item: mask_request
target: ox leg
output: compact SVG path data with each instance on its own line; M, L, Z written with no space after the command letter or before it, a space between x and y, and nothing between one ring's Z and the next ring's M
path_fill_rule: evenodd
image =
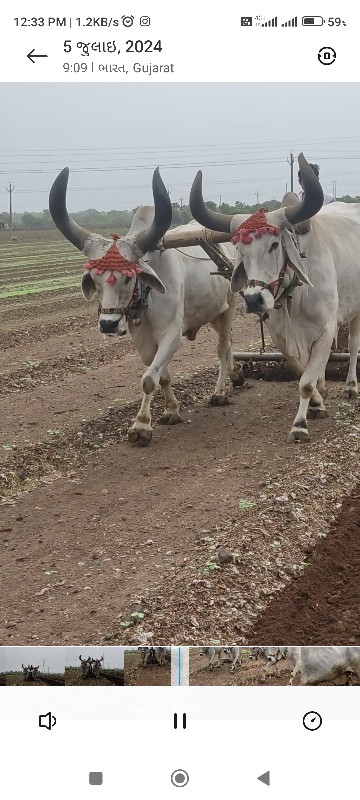
M349 325L349 331L348 344L350 356L349 367L346 383L346 395L349 400L356 399L358 395L357 366L357 359L360 348L360 314L358 316L352 319Z
M158 345L156 353L150 365L144 374L142 378L143 399L139 412L133 424L128 432L128 440L132 443L136 443L140 446L145 446L149 445L152 437L151 414L151 403L153 395L160 383L160 379L178 348L180 347L182 340L181 330L174 328L167 331L167 333ZM146 363L145 359L142 360Z
M328 390L326 385L325 374L325 368L321 374L319 374L317 384L317 388L321 396L324 400L326 399L328 394Z
M317 385L310 399L308 411L308 418L314 419L315 418L326 418L328 415L323 400L327 395L327 390L325 382L325 369L318 378ZM304 368L302 367L297 359L289 358L286 359L289 367L291 369L300 377L304 374Z
M323 375L330 354L333 337L333 332L326 330L313 345L308 363L302 375L299 383L300 397L300 401L298 411L293 423L288 439L288 443L309 442L310 439L307 426L307 416L310 400L313 400L314 392L317 392L316 385L319 375Z
M165 409L161 421L162 424L176 424L181 422L180 411L180 407L172 388L171 381L171 376L169 370L166 368L162 373L160 380L160 385L162 388L165 398Z
M239 386L243 384L245 380L242 369L240 364L235 363L232 352L232 342L231 329L234 313L234 309L232 305L225 312L211 322L211 325L218 335L218 342L217 351L219 362L219 369L218 378L214 393L210 400L210 404L216 406L221 406L229 403L226 393L226 375L228 374L234 386Z

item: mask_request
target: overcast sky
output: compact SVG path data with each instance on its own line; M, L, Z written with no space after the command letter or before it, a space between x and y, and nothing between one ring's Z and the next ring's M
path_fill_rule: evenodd
M6 670L10 672L15 671L21 671L22 665L27 666L31 664L34 666L39 666L41 671L53 673L64 673L64 649L60 647L6 647Z
M123 648L119 647L70 647L66 648L65 659L66 667L80 667L79 655L86 659L89 657L96 658L100 658L104 655L104 664L105 668L116 669L124 669L124 653Z
M42 210L48 203L48 191L58 172L66 165L70 168L68 207L72 211L95 208L99 210L128 209L152 202L151 181L153 170L159 165L173 202L188 202L189 191L197 169L203 168L205 199L255 203L258 191L260 203L273 197L281 199L290 183L290 169L287 159L291 150L297 155L302 149L308 160L320 164L320 178L325 192L332 193L333 181L337 181L337 195L360 194L360 117L358 84L146 84L0 84L1 123L0 138L0 211L7 210L9 197L6 188L10 181L14 184L13 207L17 212Z

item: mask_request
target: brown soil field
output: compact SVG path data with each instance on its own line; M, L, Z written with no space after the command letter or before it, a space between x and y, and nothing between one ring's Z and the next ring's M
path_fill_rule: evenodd
M119 669L108 669L102 671L98 678L83 678L80 668L65 668L65 685L70 686L101 686L124 685L124 671Z
M44 686L48 685L57 686L64 686L64 675L57 674L40 676L36 680L30 681L25 681L22 673L6 673L6 685L21 686Z
M264 659L250 660L247 652L243 653L242 665L231 672L231 663L226 661L219 667L215 666L213 670L208 669L206 656L201 656L198 648L190 648L189 659L189 685L198 686L287 686L291 677L291 668L285 659L281 659L277 664L268 668ZM293 681L293 686L301 685L300 675L296 674Z
M125 651L124 658L125 686L171 686L171 666L170 662L166 662L161 666L157 664L153 664L143 667L141 663L141 657L140 653L132 651Z
M307 446L288 446L286 438L299 401L297 382L284 366L271 362L271 344L267 335L268 363L247 365L245 386L229 390L229 405L211 408L208 403L216 381L216 337L208 327L200 331L195 342L186 341L170 363L175 392L181 401L183 425L159 425L164 403L159 393L153 404L154 433L150 448L130 446L126 433L140 405L143 364L128 335L110 343L97 334L97 303L86 303L79 290L84 260L54 232L32 235L22 232L14 247L0 235L0 482L1 504L0 531L0 643L10 645L123 644L205 644L214 639L226 644L258 643L262 640L298 641L302 644L360 644L359 535L359 405L343 398L344 365L328 367L328 419L309 421L311 443ZM260 326L239 307L234 326L234 350L257 350L260 345ZM1 294L19 290L18 277L30 258L36 278L26 275L36 292L8 297ZM44 281L69 275L75 286L37 292L40 272ZM230 552L229 563L218 562L219 546ZM338 346L347 349L343 332Z

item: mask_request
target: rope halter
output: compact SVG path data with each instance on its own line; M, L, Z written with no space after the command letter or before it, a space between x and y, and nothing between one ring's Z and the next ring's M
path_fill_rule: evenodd
M271 234L277 236L281 234L281 229L277 227L269 225L266 219L265 214L269 209L262 208L252 215L237 228L231 240L234 245L240 242L243 244L251 244L254 239L258 239L267 234ZM268 289L274 297L275 288L279 286L284 278L286 267L286 262L281 270L278 278L268 283L260 280L251 280L247 282L247 287L252 288L259 285L262 289Z

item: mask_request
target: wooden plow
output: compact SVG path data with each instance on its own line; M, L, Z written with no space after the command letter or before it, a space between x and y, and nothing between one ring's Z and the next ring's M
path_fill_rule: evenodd
M214 275L219 275L230 281L234 266L230 258L226 256L219 246L220 243L230 242L231 234L213 231L205 228L195 228L192 230L178 232L170 230L165 234L159 246L165 249L178 248L184 248L194 246L200 246L218 268L217 272L210 273ZM233 352L234 359L238 361L249 362L272 362L285 362L286 360L280 352L265 352L263 348L258 351L243 351ZM345 363L349 361L350 357L350 353L330 353L329 362ZM360 363L360 353L357 358L358 363Z

